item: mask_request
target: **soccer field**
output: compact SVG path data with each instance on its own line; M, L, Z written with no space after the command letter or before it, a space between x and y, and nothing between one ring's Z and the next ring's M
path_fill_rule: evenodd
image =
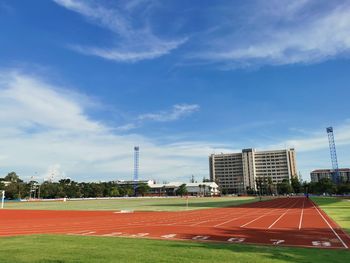
M27 209L50 210L123 210L146 211L172 211L193 210L220 207L234 206L246 203L257 201L258 199L254 197L228 197L200 198L195 197L191 198L133 198L111 199L97 199L66 201L68 202L58 201L51 201L15 202L9 202L5 203L5 209Z

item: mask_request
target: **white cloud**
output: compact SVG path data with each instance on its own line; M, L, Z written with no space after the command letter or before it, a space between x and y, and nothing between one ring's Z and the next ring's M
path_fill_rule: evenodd
M122 62L136 62L142 60L158 58L169 53L186 42L188 38L180 38L173 40L168 40L162 39L155 35L150 28L147 22L144 23L145 25L137 27L133 26L133 17L130 12L137 6L143 3L147 5L148 1L134 1L127 4L123 10L119 10L116 6L109 8L92 1L70 0L53 0L58 4L68 9L78 13L89 19L90 21L110 30L115 33L115 37L118 38L118 45L113 47L93 47L77 45L72 45L71 48L81 53L91 55L98 56L110 60ZM143 16L137 13L135 16L141 21Z
M176 121L180 119L184 118L200 110L200 106L196 104L177 104L173 106L171 110L166 111L162 111L155 113L147 113L139 115L134 122L123 125L116 128L115 129L116 131L120 131L124 132L139 128L146 122L150 121L155 122L167 122Z
M290 148L294 147L297 152L297 162L298 168L301 172L306 180L310 180L309 174L311 170L322 168L331 168L328 138L325 127L320 127L318 131L310 132L302 131L302 137L288 138L284 141L279 143L268 146L269 149L278 149L287 147ZM350 145L350 124L346 121L342 124L334 126L334 133L336 146L338 153L338 159L339 167L349 167L350 165L349 159Z
M153 178L161 180L187 180L192 173L201 177L208 175L207 155L214 151L215 145L207 142L186 142L186 144L161 145L147 137L134 134L121 135L114 132L114 128L90 118L87 114L87 104L82 103L76 93L71 96L71 92L64 88L49 83L36 76L30 75L17 71L0 71L0 124L2 128L0 132L0 175L13 170L19 173L21 177L28 179L36 173L44 180L54 171L59 177L67 176L75 180L87 180L94 181L132 178L133 164L133 145L141 145L141 168L140 173L143 178ZM194 105L177 105L168 119L176 119L196 109ZM221 151L228 151L221 145Z
M128 131L134 129L135 129L139 126L137 124L133 123L129 123L121 126L119 126L114 130L121 131Z
M327 149L329 146L327 134L325 128L320 128L320 131L314 132L304 133L303 138L287 139L283 144L281 143L274 145L270 146L270 148L276 148L283 147L284 144L288 147L294 147L300 152L307 152L316 151L322 149ZM344 124L340 125L334 127L334 134L337 147L338 146L350 146L350 125L345 122Z
M97 132L105 129L97 122L91 122L79 106L75 102L72 98L77 95L52 86L43 81L39 81L32 77L15 72L9 72L5 74L2 72L0 80L1 89L0 96L0 122L12 128L14 127L24 129L34 129L37 127L43 127L59 129L66 129L74 131L93 131ZM23 116L26 117L24 121Z
M251 7L246 18L239 29L236 23L232 22L231 27L226 25L224 36L205 36L212 38L204 49L193 56L196 58L221 63L235 67L243 67L268 64L273 65L279 65L301 63L317 63L326 60L349 54L350 46L350 5L348 1L339 3L338 1L331 1L324 5L320 4L319 1L305 0L298 1L265 1L257 2L256 6Z
M174 121L189 115L199 110L200 106L196 104L177 104L179 105L174 105L171 111L164 111L156 113L151 113L143 114L138 117L138 120L145 121L145 120L149 120L161 122Z

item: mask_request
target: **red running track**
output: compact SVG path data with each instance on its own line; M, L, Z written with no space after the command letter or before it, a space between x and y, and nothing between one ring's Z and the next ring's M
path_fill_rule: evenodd
M123 237L203 241L216 242L264 244L290 246L349 249L350 245L350 237L318 207L310 200L303 197L291 197L247 204L236 207L177 212L144 212L126 213L107 211L53 211L31 210L0 210L0 236L8 236L38 234L61 234L90 236Z

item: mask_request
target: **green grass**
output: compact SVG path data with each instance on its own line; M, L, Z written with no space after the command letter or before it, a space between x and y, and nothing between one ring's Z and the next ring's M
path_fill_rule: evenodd
M54 210L126 210L149 211L177 211L186 210L186 198L129 198L127 199L92 200L76 201L69 201L65 202L61 201L39 202L9 202L5 203L5 209L31 209ZM257 201L256 197L217 197L213 198L208 197L204 198L188 198L189 205L188 209L190 210L232 206L250 202Z
M257 262L261 263L294 262L347 262L350 257L350 252L346 250L336 250L292 248L228 244L202 243L151 240L143 239L90 237L47 235L12 237L0 238L0 262L4 263L21 262L138 262L146 263L151 262L198 262L202 263L207 262Z
M344 199L332 197L312 197L312 199L323 210L335 221L346 231L350 234L350 199Z

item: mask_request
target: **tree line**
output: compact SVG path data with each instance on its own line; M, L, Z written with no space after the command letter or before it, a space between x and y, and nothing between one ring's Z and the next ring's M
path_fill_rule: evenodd
M0 178L0 190L5 190L7 199L15 199L38 198L48 199L61 198L83 198L106 197L143 196L149 192L150 188L147 184L138 184L135 193L133 185L120 185L113 181L107 182L76 182L70 179L63 179L56 182L46 181L40 184L36 181L23 182L15 172L12 172L3 178ZM273 184L271 178L260 178L256 180L257 190L250 189L246 189L247 195L271 195L275 194L281 195L294 193L297 194L301 193L320 194L350 194L350 183L334 184L329 178L324 178L317 182L302 182L296 176L289 180L285 179L277 184ZM182 184L176 191L176 195L182 196L187 194L186 184Z
M134 186L130 185L122 186L113 181L107 182L76 182L70 179L64 179L54 182L46 181L40 184L36 181L23 182L14 171L3 178L0 178L0 190L5 190L6 198L11 199L41 198L45 199L60 198L79 198L102 197L112 197L135 196ZM149 191L149 186L146 184L139 184L136 189L136 194L143 196Z
M246 189L248 194L253 194L268 195L277 194L281 195L294 193L297 194L304 193L315 194L319 195L320 194L337 194L339 195L350 194L350 182L344 182L340 184L335 184L331 179L327 178L323 178L316 182L303 182L297 177L293 177L291 180L285 179L281 182L277 184L273 184L271 177L268 178L260 178L256 180L257 190Z

